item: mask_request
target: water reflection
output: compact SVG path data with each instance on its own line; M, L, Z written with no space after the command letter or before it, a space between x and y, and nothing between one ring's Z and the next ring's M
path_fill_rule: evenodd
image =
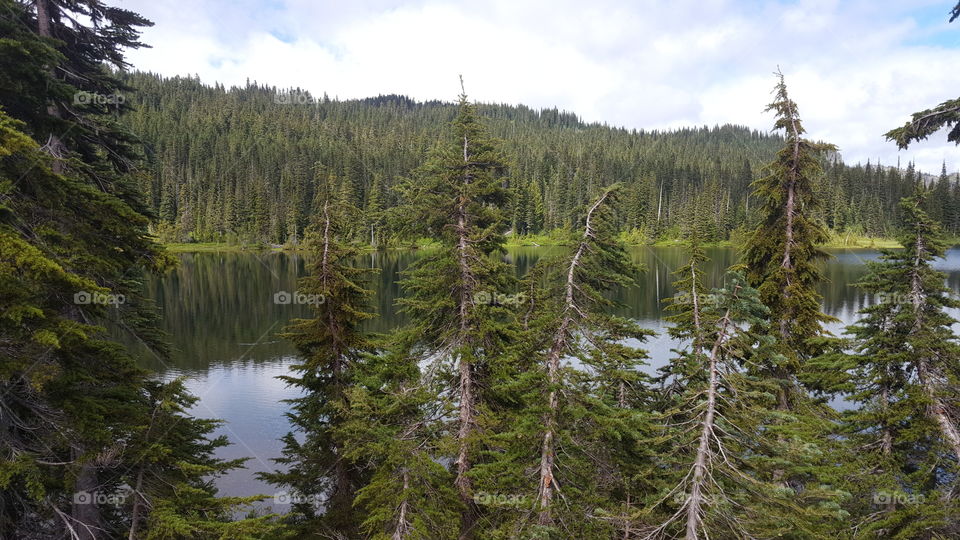
M255 481L252 473L274 467L269 460L280 453L278 438L289 430L282 401L296 394L274 378L286 372L295 355L291 345L275 336L291 318L309 316L308 306L275 303L274 294L296 291L297 278L305 274L307 258L299 254L197 253L181 255L181 266L163 277L147 281L147 294L156 300L162 312L164 329L169 333L173 348L171 360L162 361L145 351L138 352L143 365L167 377L186 375L189 388L202 399L193 411L197 416L222 418L228 423L220 430L235 444L221 451L222 458L253 456L246 470L236 472L218 482L224 493L234 495L274 492L273 488ZM639 320L643 326L659 331L659 335L644 346L651 352L650 370L667 362L673 343L664 335L662 299L674 294L671 272L686 262L687 254L684 248L631 247L630 256L646 270L637 276L637 286L614 291L611 296L622 305L617 313ZM824 269L828 282L821 286L825 311L844 321L831 327L838 332L870 300L851 284L863 278L868 271L863 261L876 259L877 252L869 250L836 250ZM375 290L374 307L380 315L366 323L369 330L383 332L406 322L393 306L401 291L397 282L402 271L422 253L404 250L362 254L356 264L376 269L369 286ZM736 262L739 255L732 249L715 248L706 250L712 260L704 270L704 282L711 287L721 284L728 267ZM562 248L512 248L506 257L520 277L542 257L563 252ZM960 291L960 250L952 250L937 268L947 272L951 290Z

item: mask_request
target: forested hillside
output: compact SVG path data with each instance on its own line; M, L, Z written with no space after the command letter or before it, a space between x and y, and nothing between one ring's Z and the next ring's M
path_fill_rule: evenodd
M833 143L811 140L780 70L773 86L771 136L733 126L660 132L635 132L582 123L570 113L474 104L462 88L457 103L418 103L396 96L341 102L252 84L238 90L132 72L125 58L150 20L99 0L0 0L0 539L61 540L355 539L380 540L633 540L778 538L796 540L930 540L960 537L960 340L954 331L960 302L938 266L947 256L947 235L960 227L960 187L943 172L939 178L877 164L846 166ZM213 379L168 365L171 349L144 281L175 266L159 239L292 243L303 239L311 264L294 295L310 315L293 319L267 308L272 326L233 360L235 366L277 329L298 351L279 378L299 395L283 401L268 383L226 389L235 371ZM215 481L246 463L218 453L230 440L196 405L230 394L240 403L257 400L257 388L286 407L279 456L257 478L275 488L272 511L259 507L270 495L224 496ZM824 249L832 230L882 235L897 232L902 249L883 249L855 285L866 299L849 325L824 311ZM686 237L688 258L673 274L675 294L662 299L658 266L652 294L669 310L664 327L618 314L615 292L644 287L624 242ZM215 324L244 325L231 306L292 307L288 291L263 292L252 275L218 261L216 271L233 281L215 294L216 308L183 320L206 339ZM435 244L387 284L357 259L363 241L379 245L426 236ZM960 142L960 99L922 111L885 135L903 149L948 127L947 141ZM565 242L520 275L502 254L509 237L555 230ZM741 260L712 288L706 242L734 234L744 241ZM366 325L389 297L405 319L385 334ZM181 306L199 289L187 279L167 289ZM654 370L652 345L666 333L669 356ZM156 373L139 366L133 341L152 351ZM270 418L249 414L260 439L270 438ZM212 381L194 397L182 376Z
M148 203L160 220L158 231L163 240L297 243L316 210L313 205L320 176L332 175L347 199L357 209L348 236L381 246L397 236L389 210L397 205L396 184L413 173L456 112L455 104L436 101L421 103L399 95L344 101L251 83L242 89L205 85L195 78L163 78L142 72L123 77L134 89L127 102L133 110L122 119L146 144L148 173L139 177ZM782 143L781 136L730 125L662 131L637 131L583 123L572 113L516 106L480 104L478 110L494 136L501 139L509 160L507 215L515 234L532 234L569 227L581 219L591 193L616 182L624 183L614 226L635 242L688 237L694 229L707 241L726 240L736 228L750 226L757 202L750 200L750 184ZM893 235L899 213L898 201L910 192L916 177L912 167L844 166L835 154L815 188L825 223L833 230L880 237ZM931 211L951 234L960 233L960 190L943 175Z

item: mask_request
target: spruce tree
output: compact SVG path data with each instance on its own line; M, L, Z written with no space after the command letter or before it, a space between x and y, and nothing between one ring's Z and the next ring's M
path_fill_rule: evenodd
M704 259L702 251L694 246L689 263L677 271L677 296L668 299L672 322L671 337L690 343L661 371L665 389L659 407L662 411L661 468L669 472L660 493L644 512L646 538L669 538L748 537L755 533L749 510L760 501L766 486L751 476L749 464L743 459L760 442L749 437L759 434L759 421L764 415L763 388L743 370L744 352L758 344L758 338L748 330L762 325L767 309L760 303L757 291L746 285L738 274L729 276L727 287L706 293L698 274Z
M660 375L664 390L656 404L663 434L655 441L655 465L649 470L659 484L659 494L647 499L647 507L635 515L642 538L768 538L773 537L818 538L837 530L842 513L834 501L837 493L818 485L807 485L801 493L783 485L782 480L768 474L773 467L815 467L819 464L809 456L781 453L783 435L774 382L756 375L753 363L773 352L773 338L766 334L768 309L760 302L758 291L748 286L740 273L730 273L724 286L705 293L697 276L704 258L695 247L689 263L678 271L677 295L669 300L671 335L684 344Z
M364 473L364 481L354 500L361 532L376 540L455 538L460 534L462 517L466 509L455 486L455 474L443 464L450 462L451 449L449 432L451 408L436 398L449 390L446 382L429 369L421 370L419 356L409 354L416 348L417 334L409 329L402 329L376 340L373 353L355 369L354 384L346 391L348 408L339 412L345 421L334 430L335 436L344 443L344 457L357 465Z
M124 536L129 539L148 538L221 538L256 539L283 538L287 531L276 519L274 514L257 515L252 503L264 500L263 496L243 497L219 497L213 481L234 469L241 468L246 459L224 460L214 457L215 450L229 444L225 436L211 437L212 432L220 425L221 421L191 417L188 410L198 399L187 392L181 379L167 383L145 382L141 396L140 419L130 438L128 451L131 455L128 472L114 479L111 488L122 493L121 485L129 486L128 501L115 517L129 527ZM245 509L249 512L247 519L234 519L235 514Z
M691 240L688 262L672 272L676 279L672 284L678 294L664 300L668 314L663 318L671 324L668 333L676 341L690 340L689 354L680 355L661 369L657 381L661 387L663 397L668 397L678 392L682 392L685 385L683 380L690 377L690 371L702 373L697 360L703 353L707 331L716 322L707 319L713 311L705 309L713 299L703 280L704 265L709 261L700 243L699 238L695 237ZM694 365L690 366L691 359Z
M776 113L775 128L786 131L786 143L766 170L767 175L754 182L754 199L758 200L760 221L747 243L743 258L748 284L758 291L760 299L769 311L763 328L757 327L754 332L768 332L773 339L770 346L750 352L749 374L773 385L777 410L762 418L760 430L768 444L751 455L762 481L773 483L793 493L800 538L825 533L839 515L836 503L842 495L835 487L838 480L834 412L820 400L809 396L801 381L816 389L817 374L810 364L812 359L836 348L837 342L823 327L824 323L836 320L821 311L821 297L815 287L823 280L821 264L828 255L817 246L827 240L827 230L818 217L819 201L814 188L823 172L820 163L821 153L835 150L832 145L812 142L802 137L804 131L796 105L789 97L782 73L778 73L774 100L767 109ZM771 522L776 531L780 526Z
M642 408L646 399L645 377L638 371L646 352L624 343L629 340L643 341L651 334L632 321L608 313L613 304L604 294L616 287L632 284L636 268L614 236L614 207L619 185L604 190L585 210L582 225L568 254L541 262L527 279L528 300L518 307L524 322L523 357L534 361L519 378L501 382L496 388L504 395L515 396L519 404L502 415L493 452L497 461L480 468L483 491L495 508L488 520L496 524L486 534L491 537L588 538L609 536L622 525L621 515L639 483L635 475L643 460L642 443L650 428ZM530 489L532 470L536 489ZM496 503L505 498L510 504Z

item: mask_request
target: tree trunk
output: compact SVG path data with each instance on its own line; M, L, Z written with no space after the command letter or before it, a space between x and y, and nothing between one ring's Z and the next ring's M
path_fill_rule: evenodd
M548 395L548 411L544 418L544 429L541 447L541 456L539 468L538 502L538 524L545 526L552 524L551 506L553 498L557 489L554 474L556 455L555 444L557 411L559 406L556 387L560 382L560 372L559 360L567 349L569 333L574 317L579 311L575 303L574 292L576 288L575 275L581 259L588 248L587 244L593 233L591 221L594 213L609 195L608 190L593 205L587 212L583 236L568 268L565 289L563 313L546 360L548 379L551 389Z
M919 381L929 401L927 413L938 426L959 463L960 461L960 433L949 417L946 407L938 395L938 386L928 359L922 356L922 352L916 360L916 366ZM921 234L917 233L915 244L914 264L911 273L911 291L910 295L914 313L914 332L919 331L923 326L924 322L923 311L926 306L926 294L924 290L919 270L927 254L925 242Z
M54 173L61 174L65 171L64 161L62 161L66 154L66 147L58 135L51 133L43 149L54 158L51 167ZM49 0L36 0L35 3L37 12L38 28L38 34L43 37L52 38L52 7ZM55 103L50 103L47 107L48 114L57 118L62 118L59 108ZM55 77L55 73L52 67L49 71L51 76Z
M403 540L409 536L410 532L410 524L407 516L408 506L408 502L406 498L407 492L409 488L409 477L408 473L405 469L402 474L404 497L400 504L396 526L390 540Z
M686 540L698 540L701 521L702 508L705 504L703 491L708 478L711 455L710 446L711 440L714 436L714 427L719 379L717 361L730 321L730 313L728 308L720 324L721 328L712 349L708 364L709 374L709 380L707 392L707 406L705 412L696 456L693 467L693 475L690 488L690 494L687 504L686 529Z
M948 415L944 403L937 394L937 388L930 371L928 361L924 358L920 358L917 367L919 380L929 401L927 412L931 419L935 421L951 449L956 459L960 464L960 433Z
M347 368L347 346L344 341L343 329L338 322L333 309L327 309L327 322L331 339L331 346L332 360L331 364L333 393L333 400L342 400L344 396L344 372ZM336 458L334 466L334 489L329 501L331 506L350 509L353 497L353 482L350 468L343 458L340 441L335 439L331 443L332 450ZM331 275L330 247L333 241L331 229L332 223L329 205L329 200L325 200L323 208L323 245L321 259L321 276L324 294L328 293L328 279Z
M138 472L133 494L134 498L131 514L131 525L128 537L128 540L136 540L138 527L140 518L140 514L143 502L141 492L142 492L144 471L143 467L141 467Z
M471 466L469 451L469 441L475 423L473 370L470 359L460 350L458 366L460 398L459 405L459 427L457 435L458 451L456 462L457 470L455 485L465 509L461 516L461 539L470 538L475 521L475 507L472 497L472 483L468 476ZM461 286L461 294L459 300L460 335L457 339L456 347L466 347L465 341L470 331L469 313L473 303L475 278L469 264L469 252L468 223L466 194L462 193L459 199L457 215L457 247ZM463 148L464 163L469 164L468 139L464 135ZM472 175L468 172L464 176L464 185L469 185Z
M700 315L699 297L697 287L697 278L695 261L691 261L691 294L693 313L692 311L695 333L692 342L692 349L694 354L698 359L701 354L702 350L701 342L702 334Z
M85 495L75 498L71 506L71 515L75 522L75 528L80 540L97 540L104 537L101 516L96 501L98 494L99 485L96 466L90 461L86 461L80 466L75 485L75 493ZM73 450L74 460L79 460L82 452L77 449Z
M657 211L657 222L659 226L661 216L662 203L663 193L663 182L661 181L659 188L659 193Z
M796 188L796 181L800 174L799 166L801 134L796 122L795 112L789 106L788 99L788 115L790 122L789 137L792 141L792 160L786 188L784 243L784 251L781 263L784 273L784 284L780 292L784 299L789 299L791 295L788 289L792 286L793 280L794 266L792 258L792 250L794 243L794 223ZM793 313L782 313L779 321L780 338L785 343L791 343L793 338L790 328L790 323L793 319ZM778 409L783 410L792 410L787 388L781 387L778 391ZM782 369L778 377L782 380L792 379L792 373Z

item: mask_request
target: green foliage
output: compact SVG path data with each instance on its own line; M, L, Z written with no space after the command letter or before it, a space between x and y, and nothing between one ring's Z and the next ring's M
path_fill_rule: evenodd
M463 506L454 487L454 475L436 459L449 452L444 433L448 409L436 400L443 388L442 381L422 376L417 357L409 356L414 335L404 332L389 336L376 346L378 353L367 358L356 371L354 384L347 391L348 410L341 411L346 420L335 432L344 442L344 457L368 473L364 485L358 490L354 505L361 510L359 528L372 538L455 538L460 526L459 519Z
M903 126L892 130L885 134L887 139L896 142L899 148L904 149L914 142L925 140L940 129L953 127L947 135L947 140L960 145L960 98L946 101L933 108L911 114L913 118Z
M850 513L860 517L859 538L897 538L950 537L960 534L960 501L952 494L960 460L960 445L955 420L960 400L960 345L951 327L956 322L946 311L960 306L944 283L945 275L931 268L934 261L944 256L946 246L939 226L920 207L926 193L921 192L901 202L909 221L901 240L903 250L884 250L879 262L869 262L869 274L857 285L877 300L861 311L862 318L846 330L851 337L851 353L833 355L823 361L823 368L845 375L837 381L836 390L847 391L859 406L844 414L844 425L853 458L846 480L853 495L849 503Z
M946 139L960 146L960 98L946 101L933 108L912 114L912 118L904 126L891 130L884 135L888 140L896 142L899 148L904 149L914 142L925 140L931 135L944 128L951 128ZM951 10L949 22L954 22L960 15L960 2Z
M818 157L819 153L835 150L832 145L811 142L801 137L804 132L795 103L789 98L782 74L780 74L775 99L766 109L776 112L775 128L786 130L786 143L766 170L767 175L754 182L754 195L761 203L759 224L745 247L743 262L750 285L759 291L762 302L769 308L772 330L777 337L779 356L772 359L771 372L782 381L781 406L789 408L791 377L801 371L804 360L821 352L820 342L813 340L825 334L821 324L835 320L820 310L821 296L814 286L823 280L820 263L829 256L818 247L829 238L824 225L814 214L819 204L813 188L823 174Z
M311 164L319 162L337 177L349 179L349 191L363 218L351 229L352 240L379 246L401 244L403 219L390 219L400 202L396 188L420 166L456 111L456 103L416 102L398 95L358 100L317 99L305 92L252 84L241 87L204 86L196 78L166 78L136 72L120 75L136 92L126 96L135 110L119 119L143 138L151 150L139 186L151 211L176 230L176 239L215 242L289 243L295 231L299 236L317 212L314 194L322 180ZM735 228L753 226L758 207L750 195L755 172L772 160L784 139L731 125L670 131L630 131L583 123L571 115L517 106L478 104L475 109L510 159L509 204L503 208L512 236L538 234L569 227L580 218L592 193L616 182L625 184L616 219L617 232L641 234L642 243L690 237L696 227L704 243L727 241ZM874 164L850 166L831 159L826 163L830 181L813 186L817 198L826 202L815 214L836 231L856 230L871 236L893 236L899 198L909 193L913 180L895 169ZM949 230L960 233L960 222ZM950 194L954 205L960 194Z
M477 467L477 482L482 493L497 495L489 505L483 537L591 538L608 536L618 529L618 516L645 483L637 470L645 453L641 444L650 428L642 408L647 398L644 376L639 370L646 353L624 342L644 340L651 334L632 321L608 314L611 303L603 294L614 287L629 285L636 269L615 236L614 215L618 185L603 191L585 212L585 221L566 255L541 261L526 279L524 301L514 306L523 314L522 356L535 362L514 378L498 381L495 391L512 402L491 429L497 432L489 452L494 461ZM506 505L495 502L501 498L512 502ZM530 477L530 470L535 471L535 482Z
M287 415L295 429L304 434L302 441L289 432L284 438L284 456L275 460L287 470L261 475L273 484L290 488L297 500L289 517L303 533L334 529L342 534L354 534L356 521L353 509L355 492L363 483L364 471L345 457L345 443L336 434L353 408L348 399L348 390L354 382L354 375L365 354L371 351L372 345L358 327L374 315L366 311L371 292L362 286L370 270L350 266L357 252L339 240L349 226L355 209L333 177L329 177L317 196L322 209L306 238L314 259L309 275L300 281L298 292L312 299L313 318L294 320L282 335L295 344L304 361L290 368L299 374L280 377L288 384L302 389L304 396L289 401L291 408ZM324 510L321 520L316 508L322 503Z
M102 64L124 65L120 49L137 45L138 28L149 23L135 14L94 1L21 3L2 0L0 4L0 62L5 68L0 80L0 330L3 340L0 385L0 535L5 538L60 538L67 534L84 539L113 537L152 538L266 537L277 532L269 516L233 521L235 507L252 503L255 498L218 498L211 479L242 464L212 457L225 440L209 437L217 422L191 418L185 411L193 402L179 382L163 384L152 381L105 328L129 334L163 359L166 349L151 303L142 297L141 273L166 269L173 262L148 235L148 219L132 184L133 139L113 118L126 107L108 107L96 100L66 105L81 92L115 93L125 88Z
M960 308L931 264L945 252L941 228L960 234L960 187L944 170L933 180L914 169L842 165L832 146L808 141L781 74L771 106L783 138L733 126L660 132L630 131L583 123L571 113L469 103L418 103L400 96L341 101L251 84L236 89L125 71L124 49L139 47L139 29L151 23L136 14L98 1L0 2L0 537L55 538L76 530L80 538L600 538L945 538L960 535L956 489L960 451L960 348L947 310ZM264 497L218 497L215 480L244 463L214 457L227 439L212 436L220 423L188 415L194 402L181 381L155 382L105 330L127 332L164 358L165 345L138 277L172 264L154 240L307 247L312 265L298 292L313 297L313 317L294 321L284 332L302 358L282 380L304 392L291 404L280 469L261 477L299 498L284 519L255 510ZM638 347L653 333L612 313L611 291L631 285L634 268L623 242L688 241L691 260L677 271L667 319L679 348L652 384L642 369L647 353ZM848 332L847 351L826 333L817 291L829 230L874 237L892 232L891 219L906 218L903 251L887 251L859 286L880 298ZM402 281L408 326L387 336L368 335L368 271L352 263L360 246L416 245L426 251ZM742 269L709 292L702 276L703 244L747 237ZM886 135L903 147L953 125L947 139L960 143L956 101L947 101ZM507 236L515 243L566 245L563 256L544 259L518 284L503 257ZM829 395L845 392L861 407L838 415L803 387ZM87 504L75 497L91 489L121 502ZM932 180L932 195L895 200ZM131 128L148 141L144 157Z

